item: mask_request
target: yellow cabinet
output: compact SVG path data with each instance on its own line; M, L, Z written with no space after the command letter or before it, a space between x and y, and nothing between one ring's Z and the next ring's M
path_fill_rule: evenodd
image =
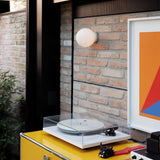
M99 157L99 152L100 148L99 146L86 149L83 150L62 140L55 137L43 131L38 131L34 132L22 133L21 136L21 160L102 160L104 159ZM120 150L129 147L137 146L139 144L129 141L125 141L117 143L113 144L109 144L112 145L114 150ZM114 156L107 159L108 160L124 160L129 159L130 155L131 154L124 154L126 155Z
M48 151L46 151L48 150L44 148L46 147L40 146L37 144L23 137L21 137L21 160L62 160L62 158L60 158L56 155L55 154Z

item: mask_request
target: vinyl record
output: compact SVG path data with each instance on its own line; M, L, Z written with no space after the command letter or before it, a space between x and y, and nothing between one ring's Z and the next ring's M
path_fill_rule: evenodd
M66 120L60 121L57 125L58 128L62 131L66 133L70 133L74 134L85 133L83 132L87 133L96 131L100 130L104 128L104 124L101 122L95 119L68 119Z

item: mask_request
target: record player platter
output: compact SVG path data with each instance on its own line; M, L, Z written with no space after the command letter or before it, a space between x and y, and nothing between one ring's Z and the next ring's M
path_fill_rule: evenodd
M58 128L62 131L66 133L78 134L81 133L92 132L96 131L101 130L104 128L104 124L101 122L95 119L68 119L66 120L60 121L57 125Z

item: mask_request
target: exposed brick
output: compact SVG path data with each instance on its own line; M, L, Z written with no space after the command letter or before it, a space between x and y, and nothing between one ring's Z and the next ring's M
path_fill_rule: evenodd
M74 97L73 98L73 103L74 107L76 105L78 105L78 99Z
M63 35L61 32L61 39L71 39L72 37L72 36L71 32L63 32Z
M61 60L70 61L71 61L72 58L71 55L61 55Z
M108 79L107 78L103 78L98 76L91 75L87 75L87 81L99 84L107 84L108 83Z
M69 111L66 111L62 109L60 111L60 115L63 115L68 114ZM60 106L61 108L61 105Z
M71 111L71 106L70 105L61 103L60 106L61 109L66 111L69 112Z
M59 66L66 68L71 68L71 63L67 61L61 61L61 65Z
M106 42L98 42L94 43L92 46L88 47L91 49L100 50L105 50L109 49L108 43Z
M71 17L72 15L72 10L62 10L61 15L61 17L64 17L62 18L67 17Z
M75 91L74 92L74 97L82 99L86 99L87 97L86 93Z
M123 71L114 69L105 68L101 70L102 75L105 76L110 77L123 78L124 76L124 72Z
M108 114L104 113L106 112L101 112L97 110L89 110L88 113L90 115L93 117L98 118L96 119L104 120L105 123L108 118L109 117ZM107 126L107 125L106 124L106 126Z
M1 40L0 43L0 45L16 45L16 41L8 40Z
M103 66L103 67L107 66L107 61L102 59L88 59L87 62L88 65L95 66Z
M124 74L125 72L125 80L127 80L128 74L128 73L125 69Z
M61 96L71 97L71 93L72 92L68 91L61 90L60 95L61 93Z
M114 79L110 80L109 84L112 86L115 86L123 88L127 88L127 81L125 80L115 80L117 79L113 80Z
M23 29L18 29L14 31L13 29L11 32L11 33L24 34L26 33L26 29L25 29L21 28ZM13 32L12 33L12 31L13 31Z
M73 62L75 67L74 71L74 75L73 104L74 102L73 111L76 112L84 112L90 114L95 117L100 118L106 121L106 119L119 124L120 122L115 118L118 118L126 121L127 115L127 91L123 90L127 88L127 40L127 22L128 18L142 17L154 15L155 16L160 15L160 12L147 12L145 13L124 14L120 15L111 15L98 17L82 18L78 18L74 20L74 30L75 36L79 29L86 27L90 28L94 31L98 33L98 41L92 46L88 48L83 48L74 43L74 57L68 57L61 56L61 61L67 62L71 62L72 58L74 58ZM71 40L71 36L66 35L71 33L71 23L66 24L61 24L62 34L67 34L62 38L62 47L64 47L64 40ZM72 16L68 10L66 6L69 2L61 4L62 8L61 8L63 17L64 19ZM91 61L100 60L98 59L108 62L104 67L102 64L98 65ZM70 88L65 86L63 81L62 89L63 87L67 93ZM70 107L69 102L64 102L61 104L66 104ZM69 52L62 51L66 56ZM142 139L138 137L144 134L137 134L138 139ZM62 107L61 111L65 111L64 107ZM114 89L114 87L121 88L123 89ZM86 84L88 83L93 83L96 85ZM68 80L67 84L72 84ZM94 87L99 90L94 91ZM106 104L102 105L103 102L106 102ZM105 87L98 87L102 85ZM90 65L88 62L90 60ZM81 81L85 83L79 82ZM70 9L71 11L71 4ZM100 70L100 72L97 71Z
M115 42L110 44L110 49L117 50L127 50L127 43L123 42Z
M71 88L71 84L69 83L61 83L64 90L69 90L70 92Z
M65 54L71 54L72 52L71 48L69 47L63 47L65 48L61 47L61 55L62 53Z
M127 24L116 24L118 25L114 25L112 28L112 31L115 32L124 32L125 31L126 33L127 29Z
M124 95L123 91L118 89L106 88L101 88L100 93L100 95L107 97L115 98L120 99L122 99Z
M110 61L108 65L110 68L116 68L123 69L127 69L127 63L125 62L114 61Z
M76 73L78 74L74 74L74 79L76 80L80 80L85 81L86 79L86 75L84 74L78 73L80 74Z
M75 55L77 56L90 57L96 57L96 51L86 50L77 50L79 51L75 51Z
M88 98L89 101L102 104L107 105L108 104L108 100L106 98L98 96L99 95L90 95Z
M90 25L95 24L95 18L81 18L83 19L78 19L78 24L81 25Z
M74 58L74 64L86 64L86 59L85 58L75 57Z
M61 72L60 70L61 74L67 75L71 75L71 69L61 68Z
M119 21L119 16L106 16L104 17L99 17L96 19L96 23L99 24L112 24L120 22Z
M126 102L128 97L126 93L124 97L124 98Z
M74 23L75 29L78 25L78 20L80 19L74 19Z
M70 76L62 75L60 77L60 81L62 82L71 83L71 77Z
M9 57L9 60L13 62L20 63L24 63L25 65L26 59L25 57ZM26 69L24 68L16 68L19 69Z
M1 32L1 34L5 34L9 32L6 30L1 30L0 34Z
M120 112L120 116L125 119L127 119L127 111L125 110L121 110Z
M61 3L61 11L67 10L71 10L72 8L72 4L70 3Z
M98 94L99 92L99 87L92 85L84 85L84 83L81 87L81 90L88 93Z
M78 113L87 113L87 109L85 108L74 106L73 108L73 112Z
M63 42L63 46L66 47L70 47L71 50L72 42L71 40L64 40ZM71 53L70 51L69 53Z
M99 111L103 112L114 115L119 116L119 110L115 108L111 108L106 106L99 106Z
M118 116L110 116L109 119L111 123L112 121L112 124L118 124L120 126L126 126L127 122L127 120L120 117L120 115ZM124 127L124 129L125 129L125 128ZM127 129L127 128L126 127L126 129Z
M25 68L27 66L25 64L17 63L15 65L16 68Z
M25 10L24 12L16 13L16 12L11 14L3 15L3 13L0 17L0 69L1 71L5 71L9 70L10 72L16 76L16 84L19 88L20 86L22 90L25 91L25 87L26 65L26 17Z
M99 39L104 40L120 40L120 34L118 33L100 33L99 35Z
M22 1L15 0L11 0L10 3L10 11L12 12L24 9L26 8L26 0L20 0ZM22 15L24 14L19 14L19 16Z
M95 110L99 107L97 105L88 101L80 100L79 101L79 105L83 107L93 109Z
M87 67L81 67L82 72L91 74L98 75L100 72L99 68Z
M26 36L25 35L14 35L14 36L12 36L12 37L10 36L10 38L16 39L16 40L25 40L26 39ZM9 37L8 37L9 38Z
M123 41L127 42L128 38L128 37L127 33L123 33L122 38Z
M127 52L122 53L120 54L120 58L123 59L127 60L128 55Z
M79 82L73 82L73 86L74 90L80 90L81 88L81 83Z
M143 13L139 14L133 14L121 15L120 18L120 22L122 22L123 23L128 21L128 19L132 18L136 18L145 17L148 15L146 13Z
M70 18L64 18L66 19L61 19L61 24L67 24L72 23L72 19Z
M79 72L80 70L80 69L79 65L74 65L74 72Z
M15 23L22 22L24 21L24 18L22 17L18 17L20 16L16 17L15 19L10 19L10 23L14 23L17 22Z
M104 58L108 58L115 59L119 58L119 53L110 51L99 51L97 55L97 57Z
M113 107L122 108L123 109L127 109L127 103L123 101L115 100L111 99L113 100L110 99L109 101L109 105Z
M111 26L101 25L97 25L95 26L91 26L91 29L95 32L101 33L102 32L111 32ZM100 37L99 36L99 38L100 38Z
M160 16L160 12L158 11L154 12L149 12L149 14L148 15L152 17L153 16Z
M16 41L16 45L25 45L25 41Z
M72 25L70 24L66 24L68 25L61 25L61 29L62 33L64 31L71 31L72 29Z

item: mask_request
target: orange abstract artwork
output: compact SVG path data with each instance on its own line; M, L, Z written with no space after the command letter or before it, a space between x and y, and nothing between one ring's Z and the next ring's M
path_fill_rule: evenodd
M140 38L140 57L140 61L139 86L140 84L139 93L139 114L142 116L158 120L160 120L160 32L140 32L139 36Z

